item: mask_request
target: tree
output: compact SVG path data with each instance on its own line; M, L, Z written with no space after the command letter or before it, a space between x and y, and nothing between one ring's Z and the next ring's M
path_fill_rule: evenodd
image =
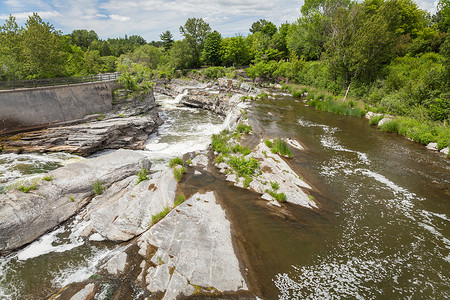
M56 31L53 26L48 23L43 22L39 15L37 13L33 13L25 23L25 29L23 33L23 38L22 43L25 60L24 69L29 78L44 78L65 76L65 63L67 60L67 54L61 51L62 41L60 32Z
M22 75L24 59L22 53L22 39L23 29L18 26L14 17L11 15L7 21L0 28L0 80L7 80L22 79L23 73Z
M209 24L205 22L202 18L189 18L186 22L184 26L180 26L180 33L184 36L187 43L192 50L193 64L194 67L200 67L200 55L203 49L205 40L208 35L211 31Z
M169 51L171 47L174 42L173 37L170 31L168 30L160 34L160 38L162 42L163 46L165 50L165 51Z
M88 49L93 41L98 41L99 39L97 34L93 30L89 31L84 29L80 30L75 30L69 35L71 39L71 43L80 47L85 51Z
M203 59L204 62L209 65L220 65L221 61L221 42L222 38L219 32L215 31L214 31L208 35L205 41L205 43L202 55Z
M188 69L193 67L194 65L193 53L190 46L186 40L180 41L175 41L170 50L169 57L169 65L174 68L183 69Z
M247 65L250 61L250 52L245 40L242 36L238 36L224 39L223 51L222 61L229 65Z

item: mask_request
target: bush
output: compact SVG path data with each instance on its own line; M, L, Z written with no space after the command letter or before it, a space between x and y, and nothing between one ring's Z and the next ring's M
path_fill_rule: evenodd
M169 163L169 167L173 168L174 167L177 165L183 166L184 164L184 162L181 158L177 157L172 159L171 159Z
M391 120L384 123L380 126L381 131L392 132L398 133L399 127L399 121L396 119L392 120Z
M274 147L273 146L273 144L270 140L266 139L265 138L265 142L264 140L266 146L270 148Z
M230 167L237 172L238 176L242 177L247 175L250 176L254 175L255 171L259 166L259 164L257 160L253 158L247 159L244 157L231 157L227 162Z
M385 117L381 115L379 116L374 116L369 120L369 124L372 125L378 125L378 123Z
M228 129L221 132L222 133L212 135L212 139L211 148L218 153L227 154L230 150L228 146L228 142L230 138L228 135L229 133Z
M236 131L240 133L244 133L244 132L248 134L251 130L253 128L249 125L246 125L241 123L237 126Z
M142 168L142 169L138 171L137 176L138 174L138 180L136 184L139 184L141 182L149 179L148 176L149 171L145 168Z
M278 139L275 139L273 143L273 145L271 149L271 152L275 154L277 153L281 155L290 157L291 159L293 156L293 155L286 142L282 140Z
M103 182L98 179L92 184L92 185L94 193L97 195L101 195L103 192L104 191Z

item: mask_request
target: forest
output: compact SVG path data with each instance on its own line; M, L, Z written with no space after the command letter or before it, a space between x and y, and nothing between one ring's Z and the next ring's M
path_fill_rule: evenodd
M175 41L171 32L167 30L160 34L160 41L149 42L137 35L101 40L93 30L77 30L65 35L34 13L21 28L12 15L0 28L0 80L13 80L72 76L120 71L131 88L144 79L161 78L169 79L195 73L213 79L226 74L233 75L234 68L244 67L248 76L257 81L283 83L294 95L307 90L312 104L319 109L325 105L319 101L340 102L345 98L348 107L405 117L395 128L386 130L398 132L422 143L437 141L441 149L449 144L450 86L450 0L439 0L434 16L419 8L413 0L367 0L360 2L345 0L306 0L297 21L277 26L264 18L254 22L249 29L249 34L224 37L201 18L190 18L179 28L182 39ZM408 128L401 128L408 122Z

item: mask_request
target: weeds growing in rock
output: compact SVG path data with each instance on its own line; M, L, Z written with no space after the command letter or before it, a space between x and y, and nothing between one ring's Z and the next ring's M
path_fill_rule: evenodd
M385 117L381 115L379 116L374 116L369 120L369 124L372 125L378 125L378 123Z
M247 133L247 134L251 131L252 127L250 125L246 125L242 123L241 123L236 127L236 131L240 133Z
M267 189L264 191L268 193L279 202L286 202L286 195L283 193L275 193L277 192L273 190L269 190Z
M277 153L281 155L290 157L291 159L293 156L293 155L286 142L282 140L278 139L275 139L271 148L271 152L275 154Z
M182 171L181 173L180 169L176 168L173 169L173 174L175 179L178 183L181 182L182 176Z
M136 184L139 184L141 182L149 179L148 176L149 171L145 168L142 168L142 169L138 171L137 176L138 174L138 179Z
M157 214L152 216L152 221L151 225L153 225L155 224L162 219L169 213L170 209L169 207L166 207L164 210Z
M279 183L276 181L272 182L272 180L270 183L273 190L275 191L279 189Z
M172 168L176 166L177 165L183 166L184 164L184 163L183 159L179 158L180 157L176 157L172 159L171 159L169 163L169 166Z
M212 135L212 139L211 148L218 153L227 154L230 150L228 146L228 142L230 139L229 135L228 137L229 131L224 129L221 133Z
M17 190L21 191L25 193L27 193L32 190L36 190L37 188L37 184L36 180L31 181L33 182L21 182L16 185Z
M272 148L273 144L270 140L266 139L265 138L265 142L264 140L266 146L270 148Z
M103 182L98 179L92 184L92 185L94 193L97 195L101 195L103 192L104 191Z
M249 176L245 176L244 179L243 185L244 189L247 189L249 185L253 180L254 179Z
M177 206L181 204L185 201L185 197L182 193L180 196L179 194L176 198L174 205Z
M55 178L52 176L46 176L42 178L42 180L50 182Z
M69 198L70 202L74 202L75 201L73 197L71 196L69 196Z
M247 158L241 157L231 157L227 162L230 167L237 172L238 176L241 177L246 176L246 175L250 176L254 175L255 171L259 166L259 164L257 160L253 158L245 159Z

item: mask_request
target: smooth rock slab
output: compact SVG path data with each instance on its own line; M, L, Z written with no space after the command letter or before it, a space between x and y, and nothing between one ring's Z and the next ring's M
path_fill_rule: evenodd
M25 193L14 189L0 195L0 253L12 250L33 241L49 230L60 224L79 211L83 206L89 202L94 194L92 184L97 179L103 182L104 186L108 186L115 182L135 174L142 167L149 168L150 163L144 155L128 150L119 150L110 154L74 163L47 173L42 176L53 176L53 180L49 182L43 180L38 182L38 189Z
M194 292L194 286L211 287L223 292L228 291L240 291L248 289L244 278L240 271L239 262L234 251L232 243L230 222L226 218L225 213L216 200L212 191L205 194L196 194L174 209L163 219L148 230L137 242L140 247L146 249L149 244L159 248L151 260L157 266L149 269L146 279L149 289L154 290L164 289L165 293L164 299L173 299L181 295L188 296ZM167 283L167 268L172 269L173 273Z

